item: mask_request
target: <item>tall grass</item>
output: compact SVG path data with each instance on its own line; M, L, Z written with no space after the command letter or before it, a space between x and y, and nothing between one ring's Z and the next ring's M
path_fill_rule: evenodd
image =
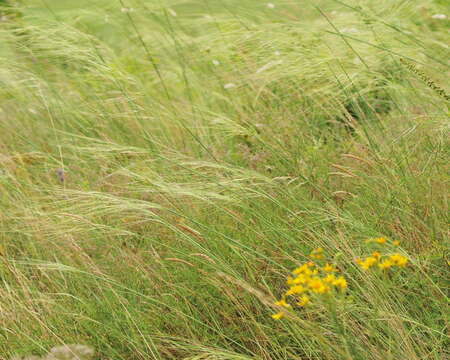
M448 19L432 15L449 13L445 2L420 0L399 2L362 0L357 3L328 0L301 2L280 0L269 3L258 1L68 1L32 0L4 8L0 31L0 359L32 355L44 357L55 346L78 343L94 348L98 359L410 359L442 359L448 356L448 97L448 29ZM332 309L319 305L277 321L273 320L274 302L285 290L285 277L316 248L321 246L348 281L346 300ZM378 235L401 241L400 251L409 258L408 267L388 277L360 269L354 260L369 251L364 240Z

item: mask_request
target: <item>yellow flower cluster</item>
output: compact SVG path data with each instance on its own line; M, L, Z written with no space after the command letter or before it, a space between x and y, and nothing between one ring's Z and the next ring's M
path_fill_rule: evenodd
M408 263L408 258L402 255L398 254L387 255L383 255L378 251L374 251L371 256L369 256L364 259L356 259L356 262L362 269L367 270L376 265L377 265L379 269L384 270L390 269L392 267L396 266L401 267L405 267ZM388 239L382 237L375 238L366 240L366 243L372 243L384 245L388 244ZM400 246L400 241L396 240L392 241L392 246Z
M319 303L323 299L335 299L339 293L345 292L347 288L347 280L342 276L337 275L339 270L332 264L326 262L323 249L319 247L313 250L309 255L310 261L303 264L292 271L292 275L287 278L288 289L274 305L280 307L281 311L272 315L272 318L276 320L280 319L286 315L289 309L295 306L300 307L305 307L313 303ZM373 245L372 254L362 259L356 259L356 263L365 270L375 267L381 270L386 270L395 267L407 267L409 260L407 257L398 253L383 253L377 250L387 246L391 248L400 246L400 242L397 240L392 241L382 237L367 239L365 243Z
M356 259L356 262L362 269L367 270L372 267L377 265L379 269L384 270L397 266L398 267L405 267L408 262L408 258L400 254L396 253L389 255L384 255L383 257L379 251L374 251L372 254L364 259ZM377 238L371 239L366 240L366 243L386 244L388 239L381 237ZM392 242L392 246L400 246L400 241L396 240Z
M374 255L367 257L363 260L359 259L356 259L356 262L362 269L367 270L374 265L378 265L378 269L379 268L383 270L388 269L395 266L400 267L406 267L408 262L408 258L400 254L397 253L386 257L384 257L382 261L381 257L377 259Z
M322 266L312 262L308 262L298 267L292 271L293 276L289 276L287 280L287 284L289 288L284 294L281 299L273 304L286 308L290 308L292 306L285 300L289 298L297 306L304 307L310 304L312 296L328 294L332 293L336 290L344 291L347 287L347 280L342 276L336 276L335 274L338 270L332 265L328 263ZM317 259L323 259L323 249L318 248L311 253L310 257ZM281 319L286 313L282 311L272 315L272 319Z
M379 237L375 238L371 238L366 240L365 242L368 243L387 244L388 242L388 240L386 238L382 237ZM393 242L392 240L392 245L397 246L399 246L401 241L395 240Z

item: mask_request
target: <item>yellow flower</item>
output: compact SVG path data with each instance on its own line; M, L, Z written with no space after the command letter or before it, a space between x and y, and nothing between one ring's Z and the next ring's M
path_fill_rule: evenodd
M372 253L372 257L377 258L375 259L379 260L381 256L380 252L376 251Z
M295 294L299 294L305 291L306 290L303 286L299 285L295 285L297 286L293 286L284 294L287 296Z
M283 299L280 300L275 302L274 305L285 307L287 308L291 306Z
M360 265L362 269L367 270L377 262L377 259L374 257L368 257L363 261L358 264Z
M395 240L394 242L393 240L393 245L395 246L399 246L400 245L400 241L399 240Z
M298 275L304 273L310 273L311 269L310 271L308 264L304 264L299 267L298 267L291 272L295 275Z
M317 278L312 278L308 283L308 287L315 293L321 294L326 293L330 291L330 289L321 279Z
M345 290L347 287L347 283L344 277L341 276L335 280L332 284L337 287L341 289L341 290Z
M371 238L364 241L367 243L371 243L373 242L381 244L385 244L387 242L386 238L382 237L378 237L376 238Z
M306 295L304 295L300 297L297 303L297 305L304 307L305 306L310 302L310 298Z
M322 267L322 270L325 272L332 272L336 271L336 270L333 266L328 263L326 265Z
M336 279L334 275L332 274L328 274L323 280L324 282L329 283L333 283Z
M276 320L278 320L282 318L282 316L283 318L285 314L282 312L278 312L278 313L271 315L272 318Z
M310 253L310 257L314 259L323 259L324 257L322 253L323 253L323 248L320 247L315 249Z
M383 270L388 269L393 265L392 261L390 260L384 260L384 261L378 264L378 267Z
M385 244L387 240L385 239L387 238L381 237L377 238L375 238L374 241L380 244Z
M408 261L408 259L400 254L394 254L390 256L390 259L394 265L396 265L400 267L405 267Z
M291 284L288 285L295 285L304 284L308 282L309 276L307 275L302 274L300 275L291 281Z

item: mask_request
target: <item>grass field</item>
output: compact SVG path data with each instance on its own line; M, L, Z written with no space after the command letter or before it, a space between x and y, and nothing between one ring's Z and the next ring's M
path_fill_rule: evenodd
M441 360L449 357L449 140L449 9L447 1L251 0L31 0L3 7L0 33L0 359L83 359L75 354L47 355L53 347L79 343L94 350L92 359L277 360L293 359L336 360Z

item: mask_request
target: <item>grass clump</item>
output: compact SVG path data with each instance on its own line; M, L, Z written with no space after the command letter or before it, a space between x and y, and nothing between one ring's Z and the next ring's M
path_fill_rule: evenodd
M445 3L424 1L400 2L362 0L356 5L340 1L324 0L299 4L282 0L265 3L257 1L74 1L42 2L35 0L5 5L0 13L15 13L0 22L0 244L0 358L31 357L50 358L54 347L85 343L93 359L404 359L442 359L448 355L448 173L448 91L444 80L449 70Z

